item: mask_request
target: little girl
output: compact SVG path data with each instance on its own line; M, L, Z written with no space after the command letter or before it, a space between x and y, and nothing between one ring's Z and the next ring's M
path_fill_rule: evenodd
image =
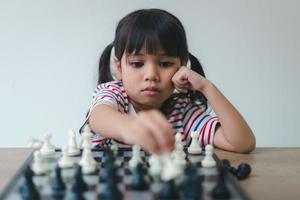
M255 138L247 123L236 109L223 95L212 82L206 79L202 68L198 60L188 52L186 37L183 25L175 16L163 10L157 9L143 9L132 12L120 20L116 29L114 41L106 47L100 59L98 85L94 92L92 104L87 115L85 124L89 125L94 134L92 139L95 146L100 146L113 144L124 145L138 144L147 151L158 154L172 151L174 147L174 134L178 132L182 133L182 140L187 147L191 141L191 132L196 131L198 135L197 139L201 145L212 144L218 148L234 152L247 153L255 149ZM217 116L212 116L208 112L210 105ZM110 65L112 55L114 65Z

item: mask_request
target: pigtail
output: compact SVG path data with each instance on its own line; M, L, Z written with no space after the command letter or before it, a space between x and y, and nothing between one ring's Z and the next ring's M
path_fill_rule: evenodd
M111 51L114 45L111 43L105 48L100 58L99 65L98 83L99 84L112 81L113 79L110 68L110 63Z
M194 104L201 105L205 107L205 111L206 110L208 106L207 103L207 99L202 92L198 91L189 91L188 95L189 95L191 99ZM191 69L196 72L205 77L205 74L201 64L197 58L193 55L190 52L189 54L189 58L191 65Z

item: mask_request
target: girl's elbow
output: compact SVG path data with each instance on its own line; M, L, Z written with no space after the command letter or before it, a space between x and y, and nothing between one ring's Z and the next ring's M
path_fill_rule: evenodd
M246 154L250 153L255 150L256 146L256 140L254 136L253 137L253 138L249 140L245 143L239 148L237 150L238 153L242 153Z

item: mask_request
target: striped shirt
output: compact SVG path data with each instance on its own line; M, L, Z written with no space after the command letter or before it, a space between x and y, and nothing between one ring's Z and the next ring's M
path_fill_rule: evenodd
M218 118L209 114L203 106L196 105L191 102L190 98L186 97L177 98L173 108L169 114L167 115L168 121L172 124L174 129L182 134L182 141L184 145L188 146L191 142L191 132L195 131L198 132L197 139L202 146L204 146L207 144L213 144L214 135L216 128L219 124ZM121 113L126 113L132 115L136 115L133 107L129 100L126 92L121 81L113 81L103 84L99 84L95 89L93 96L92 104L87 115L86 119L85 124L88 124L88 120L91 112L97 105L104 104L112 106L115 110ZM92 137L93 146L104 146L114 144L121 146L127 146L127 145L119 141L102 137L100 133L94 133Z

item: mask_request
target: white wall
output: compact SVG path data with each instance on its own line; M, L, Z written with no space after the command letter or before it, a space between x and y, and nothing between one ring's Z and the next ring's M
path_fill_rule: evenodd
M201 60L208 78L215 83L239 110L249 123L257 136L257 146L300 146L300 135L298 130L300 93L299 91L300 79L298 80L300 59L300 46L299 42L300 28L299 1L260 0L244 1L178 1L168 0L162 1L146 0L126 1L120 0L102 1L26 0L28 1L0 0L0 112L1 134L0 147L8 147L25 146L29 136L42 138L45 131L52 131L54 143L59 146L67 142L67 129L72 128L78 130L84 119L85 114L90 104L92 92L96 83L98 59L104 47L113 40L114 30L119 19L129 12L139 8L156 7L166 9L179 17L186 28L190 50Z

